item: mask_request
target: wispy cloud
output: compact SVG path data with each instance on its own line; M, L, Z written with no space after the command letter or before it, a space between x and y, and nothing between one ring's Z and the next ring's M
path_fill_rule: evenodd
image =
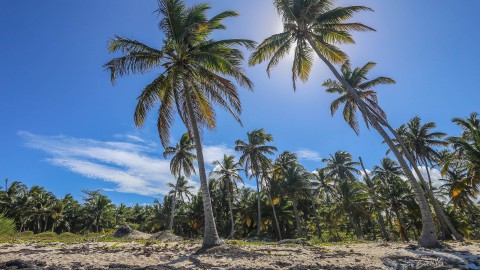
M429 173L432 181L432 185L437 188L444 184L440 179L442 179L442 177L441 173L438 169L434 168L429 168ZM418 166L418 168L423 177L426 182L428 182L428 176L427 171L425 166ZM415 171L412 170L412 171L414 173L415 177L416 175Z
M316 161L320 162L322 160L320 154L317 152L309 149L303 148L302 148L295 152L300 159L307 160Z
M22 131L17 133L25 140L26 147L43 151L50 156L45 160L55 166L62 167L70 171L88 178L96 179L117 184L113 191L151 196L166 194L169 190L166 184L175 180L171 175L169 165L170 161L162 158L158 147L153 147L154 143L133 135L115 136L116 140L110 141L105 141L83 138L77 138L63 135L53 136L44 136ZM222 157L224 153L230 154L234 151L225 145L211 145L203 147L206 164L209 168L213 161ZM199 186L198 181L190 180L192 185Z

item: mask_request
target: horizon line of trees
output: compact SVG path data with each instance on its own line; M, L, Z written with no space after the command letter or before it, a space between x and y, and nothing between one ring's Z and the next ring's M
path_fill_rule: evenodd
M261 129L248 132L246 140L239 140L235 142L239 157L225 155L223 159L213 162L216 169L209 174L208 187L212 209L219 235L224 238L240 238L261 237L269 239L302 238L316 238L322 241L338 241L354 239L373 240L377 239L407 241L419 238L422 230L422 216L412 188L398 163L388 157L383 158L370 172L365 169L361 156L356 160L349 152L339 151L323 159L324 166L309 172L302 166L294 153L286 151L276 155L277 150L273 144L273 136ZM174 147L165 148L165 157L171 156L171 172L178 181L169 184L171 192L163 197L163 203L155 199L153 205L116 206L104 195L97 191L83 191L83 203L78 202L70 194L60 199L40 186L28 188L22 183L5 181L5 187L0 188L0 213L14 220L18 230L39 233L49 231L60 233L108 232L125 223L144 232L152 233L164 230L172 230L179 235L191 238L201 237L205 222L203 211L203 191L193 194L194 187L188 185L187 178L196 173L193 165L196 158L194 143L186 132ZM429 206L435 214L435 207L439 207L460 234L471 239L480 239L480 209L478 200L480 183L480 120L475 112L468 117L452 119L462 130L461 136L452 136L433 130L437 127L434 122L423 123L418 116L396 129L417 162L411 165L411 170L419 166L425 167L428 181L422 183L422 190L431 189L436 205L431 201ZM439 215L434 215L435 223L440 239L453 239L452 232L446 229ZM430 172L433 168L442 172L441 186L434 185ZM247 178L256 180L256 190L242 184Z

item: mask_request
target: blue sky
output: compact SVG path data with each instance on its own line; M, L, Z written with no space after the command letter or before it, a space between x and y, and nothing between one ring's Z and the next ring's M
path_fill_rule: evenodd
M93 1L0 1L0 50L2 54L0 65L0 178L19 180L29 185L40 185L60 196L70 193L78 197L81 190L103 189L116 203L151 203L154 197L166 192L165 183L174 181L169 174L167 161L162 158L153 114L142 129L135 128L132 116L137 96L144 85L151 81L158 72L121 79L114 88L110 83L109 75L101 66L111 58L106 49L107 40L115 34L135 39L159 48L163 38L157 29L156 0ZM449 121L453 117L463 117L479 109L480 92L478 86L480 52L478 31L480 2L475 0L459 1L414 0L390 1L381 0L359 1L339 1L341 5L362 4L373 8L376 12L360 14L354 18L376 28L377 32L355 34L357 45L343 47L356 67L375 60L378 64L370 76L388 75L398 81L396 85L377 88L381 105L387 113L393 126L398 126L418 114L424 121L436 121L439 130L456 135L460 131ZM376 133L363 128L358 138L339 115L330 117L329 105L333 97L322 90L321 83L332 76L322 63L316 62L309 82L300 85L294 94L290 79L291 59L287 59L268 78L263 64L246 71L255 84L254 93L241 89L244 127L239 127L227 113L218 113L217 131L205 135L206 157L210 162L221 157L224 152L231 153L235 139L245 139L247 131L262 127L275 136L275 145L281 150L297 151L303 164L310 170L322 166L320 158L339 150L350 151L355 157L362 156L369 169L385 155L386 147ZM218 34L215 38L238 37L259 41L281 30L281 24L270 0L245 0L239 1L211 0L212 14L228 9L238 10L242 16L228 21L229 30ZM178 120L171 136L177 139L185 130ZM188 4L200 2L189 0Z

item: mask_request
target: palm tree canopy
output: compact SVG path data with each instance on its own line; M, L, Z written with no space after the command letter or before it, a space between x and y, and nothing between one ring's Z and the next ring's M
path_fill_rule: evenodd
M383 118L387 119L386 113L383 110L378 103L377 92L372 88L378 85L385 84L393 84L396 82L392 79L387 77L378 77L369 81L367 76L369 71L371 71L377 64L373 62L369 62L362 67L358 67L353 70L352 69L349 61L345 61L341 68L342 75L348 83L357 93L359 97L363 100L370 110L374 111ZM327 87L326 92L339 95L339 97L332 102L330 106L332 117L342 104L344 106L343 111L343 116L345 120L356 133L359 134L359 127L357 117L358 115L359 105L353 96L341 83L336 80L328 79L323 83L323 87ZM365 115L363 115L366 126L369 128L369 122Z
M292 1L284 0L274 0L274 6L281 17L283 22L283 32L273 35L264 40L255 50L249 60L249 65L255 65L268 60L267 71L268 74L284 58L289 54L290 50L294 47L294 57L292 69L292 80L294 89L296 89L296 81L299 77L303 82L307 80L311 71L314 59L312 46L319 50L325 58L335 63L339 63L347 59L347 55L336 46L339 44L352 44L354 41L350 33L352 31L369 31L374 29L360 23L347 22L354 14L360 11L371 11L371 9L363 6L335 7L336 0L296 0Z
M423 124L421 122L421 118L417 116L411 119L408 123L404 124L397 129L397 132L404 142L406 148L413 154L416 161L428 167L433 161L438 159L439 157L436 147L442 147L449 144L442 139L447 135L445 133L432 131L437 125L433 122L427 122ZM400 143L398 143L398 148L401 149Z
M246 77L241 66L244 56L238 47L243 46L250 49L255 46L255 42L243 39L236 39L214 40L209 38L215 30L221 30L227 28L222 23L224 19L239 15L233 11L226 11L207 19L206 12L210 9L209 5L203 3L187 8L182 0L159 0L159 7L157 11L161 17L159 28L165 37L163 46L159 49L155 49L136 40L116 36L108 43L108 48L111 53L120 53L124 55L110 61L103 66L110 71L112 84L119 77L156 70L161 73L141 91L134 114L134 118L136 126L142 126L149 112L156 104L160 103L157 125L160 138L163 145L168 146L170 137L170 128L173 124L176 111L184 123L191 131L191 123L188 119L186 97L190 98L195 112L195 117L199 125L211 129L215 129L215 110L214 105L218 105L231 113L236 120L240 121L241 105L236 85L231 80L236 81L240 86L252 89L254 84Z
M232 155L229 156L225 155L221 161L213 161L213 165L217 167L210 173L210 176L215 178L219 180L224 183L228 183L228 184L236 187L236 182L240 182L243 183L243 180L239 174L239 171L242 170L240 163L235 161L235 157Z
M189 182L186 177L182 176L181 176L177 178L177 183L176 185L172 183L168 183L167 186L173 189L168 193L172 196L175 192L175 188L177 188L177 196L181 198L182 201L184 201L184 195L188 200L193 195L190 190L195 188L194 186L190 185L189 186Z
M355 167L359 165L359 163L354 161L350 153L343 151L338 151L332 155L328 158L324 158L322 161L326 163L326 165L324 169L327 177L333 178L337 181L346 180L355 180L356 175L360 174L360 170Z
M247 133L248 138L246 141L238 140L235 143L235 151L241 152L242 154L238 162L245 167L245 173L248 174L250 170L250 175L257 177L261 176L263 170L271 165L271 162L267 155L273 155L277 148L273 146L267 144L273 141L273 135L266 133L264 129L259 129Z
M170 155L174 155L170 163L170 169L172 173L175 177L179 177L183 171L185 176L189 177L193 172L195 175L194 159L196 159L196 155L192 152L195 150L194 142L190 138L189 134L185 132L182 136L180 140L175 147L166 147L163 154L165 159Z

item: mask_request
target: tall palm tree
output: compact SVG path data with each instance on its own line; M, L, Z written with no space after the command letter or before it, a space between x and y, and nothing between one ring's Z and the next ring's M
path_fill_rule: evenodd
M353 70L352 69L349 61L347 60L341 65L341 72L343 77L356 92L361 99L373 110L374 110L386 120L387 116L378 103L377 93L372 87L383 84L393 84L396 82L392 79L387 77L380 77L370 80L366 79L369 71L377 64L373 62L369 62L362 67L358 67ZM356 133L359 134L359 127L357 117L358 108L359 106L354 97L337 81L328 78L322 85L327 88L325 92L338 94L340 96L332 102L330 106L332 117L342 104L344 106L343 111L343 116L345 120ZM363 115L366 126L369 127L369 120Z
M305 168L296 162L285 168L284 167L283 180L281 183L282 191L285 195L292 203L295 216L295 220L297 232L298 237L303 237L303 232L298 207L298 201L301 199L309 198L311 194L310 191L310 181L311 175L307 172Z
M460 167L456 170L462 170L461 179L457 180L455 186L456 186L454 190L457 196L461 194L466 197L466 194L461 193L462 189L474 194L480 194L480 121L477 117L477 113L472 113L467 119L455 118L451 120L464 130L461 137L451 137L447 138L447 141L452 144L454 151L444 164L442 171L443 174L448 174L450 167Z
M109 42L109 51L113 53L119 52L125 54L108 62L105 66L111 73L111 80L131 74L143 73L155 69L160 71L160 75L144 88L140 96L135 111L134 118L136 126L143 126L147 113L159 102L157 127L163 147L169 145L170 129L177 113L187 128L195 143L203 200L205 219L205 231L203 237L203 247L218 245L222 243L216 229L206 175L200 132L201 128L215 129L215 112L214 105L218 105L231 113L236 120L240 121L238 116L241 112L241 103L234 80L241 86L253 89L253 84L246 76L242 68L243 55L238 47L254 48L255 43L249 40L239 39L214 40L209 37L217 30L227 29L222 23L224 19L239 15L233 11L225 11L208 19L206 13L211 7L203 2L188 8L182 0L159 0L158 14L162 17L159 26L165 38L161 49L156 49L134 40L117 36Z
M464 181L467 177L467 169L460 166L452 166L445 170L445 176L441 179L439 179L445 183L440 187L447 193L451 200L450 202L458 209L462 209L469 214L472 221L480 228L480 210L475 205L475 201L480 193L480 188L477 186L472 186L468 184L468 181Z
M194 189L195 187L189 184L188 180L183 176L180 176L177 181L176 184L168 183L167 185L174 190L170 191L170 195L174 195L176 188L176 196L180 199L182 203L185 203L185 199L186 197L188 201L193 195L193 194L190 190Z
M116 208L109 198L97 191L81 191L87 196L84 197L85 203L84 209L89 215L89 220L86 220L87 228L94 227L95 232L98 233L100 228L101 224L108 223L108 214L112 212Z
M376 189L374 184L370 177L369 173L364 166L363 161L361 157L359 157L359 162L361 166L364 173L363 177L370 191L370 196L372 200L374 205L373 205L377 213L377 220L380 227L381 232L382 236L386 241L390 241L390 237L386 229L385 223L382 214L382 212L378 198Z
M407 123L402 125L398 130L399 135L401 136L408 150L412 153L417 165L424 165L426 169L430 189L433 189L432 179L431 179L429 167L433 167L433 161L438 159L439 155L435 147L440 147L447 146L448 143L441 139L447 135L445 133L432 131L437 125L433 122L427 122L422 124L419 116L413 118ZM398 148L401 148L400 144Z
M365 201L364 187L356 180L356 176L360 174L360 170L356 168L360 163L354 161L350 153L343 151L338 151L328 158L322 159L322 162L327 163L324 169L326 177L334 180L334 193L336 193L339 208L348 215L349 221L353 228L358 239L363 239L363 234L357 224L358 220L358 213L363 211L362 209L362 205Z
M368 107L368 104L364 102L355 89L350 85L333 64L345 62L347 55L338 48L336 44L348 43L352 44L354 41L350 33L352 31L368 31L373 29L360 23L347 22L356 12L372 10L363 6L335 7L336 0L294 0L290 1L284 0L274 0L274 5L282 18L284 26L283 32L274 35L264 40L257 48L250 58L249 65L255 65L270 59L267 68L267 73L279 63L281 59L286 57L291 48L295 45L292 72L292 79L294 83L294 89L296 89L295 82L299 77L303 82L307 80L313 64L313 52L326 64L335 77L358 104L358 108L367 120L381 135L398 160L415 191L417 202L419 203L422 215L422 234L419 241L424 246L429 247L438 246L438 241L431 211L420 186L410 169L388 134L382 126L383 125L393 133L394 131L382 115Z
M173 196L171 213L168 228L168 230L172 230L173 226L174 218L175 214L176 202L177 195L179 182L182 174L189 178L193 172L195 175L194 161L196 158L195 154L192 153L195 147L189 136L188 132L183 134L180 140L175 147L167 147L163 154L166 159L169 155L173 155L170 164L170 169L172 173L177 179L176 185L174 185L174 192Z
M325 169L326 176L336 180L337 181L348 179L350 180L354 179L360 173L359 169L355 168L360 164L354 161L350 153L343 151L338 151L332 155L328 158L322 159L322 162L326 163Z
M410 153L412 154L413 160L412 167L417 168L417 165L424 165L427 173L428 185L423 179L423 177L419 177L421 183L423 183L426 193L434 207L434 210L439 220L443 239L447 239L449 231L453 234L455 238L461 240L462 236L459 234L443 211L433 192L433 186L429 167L433 167L433 161L439 159L439 155L435 148L445 146L449 144L441 139L447 135L445 133L432 131L437 125L433 122L429 122L422 124L419 116L413 118L406 124L404 124L396 130L400 138L393 141L397 142L397 147L401 150L403 154Z
M412 194L410 189L401 178L403 175L401 168L396 162L388 158L384 158L381 162L380 166L374 166L373 173L373 180L384 200L394 214L397 218L400 234L403 241L410 241L406 232L405 219L405 215L401 215L402 210L412 198Z
M230 233L229 238L233 238L235 233L235 223L233 211L233 199L236 189L238 189L237 182L244 183L239 173L240 169L240 163L235 161L235 157L233 155L227 156L225 154L223 160L219 161L214 161L212 165L217 166L217 169L211 172L210 175L211 177L215 177L227 188L227 192L230 216L231 229Z
M247 132L248 141L237 140L235 143L235 151L242 152L239 161L245 168L245 173L248 174L249 172L251 177L255 177L256 181L257 195L257 236L259 236L261 231L261 199L259 178L261 177L265 170L271 166L271 162L267 155L273 155L277 148L267 144L273 141L273 136L267 133L262 129Z

